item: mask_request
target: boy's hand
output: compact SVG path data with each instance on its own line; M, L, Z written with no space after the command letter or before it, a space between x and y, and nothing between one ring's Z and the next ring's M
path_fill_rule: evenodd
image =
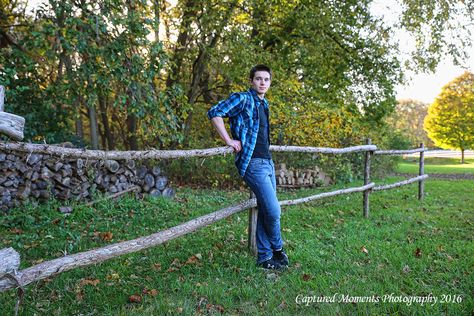
M241 146L241 142L237 140L228 140L230 141L226 142L226 145L232 147L236 153L240 152L242 148Z

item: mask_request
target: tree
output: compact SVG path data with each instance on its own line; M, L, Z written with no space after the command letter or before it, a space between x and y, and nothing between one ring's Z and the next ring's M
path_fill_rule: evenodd
M428 114L424 122L424 127L430 137L438 147L449 149L460 149L462 153L461 163L464 163L464 150L474 148L474 74L466 71L464 74L456 78L443 87L440 93L428 110Z
M81 138L90 138L90 146L108 149L167 148L207 146L213 143L205 113L211 105L234 91L248 88L247 71L256 63L267 63L275 72L273 87L268 96L274 109L273 139L278 141L333 146L354 143L383 127L385 118L395 107L394 86L402 80L402 61L397 45L390 40L394 28L400 27L420 36L413 59L415 69L432 69L443 55L448 53L461 59L472 43L465 33L473 8L467 3L451 0L396 1L404 7L399 26L391 26L372 13L373 0L270 1L258 0L179 0L175 1L159 0L146 1L124 0L47 0L45 5L38 6L34 17L28 16L24 8L26 0L9 1L0 0L0 84L7 86L8 108L27 118L26 130L27 140L54 142L67 140L75 134ZM304 126L305 134L301 133L297 126Z
M428 104L415 100L408 99L404 100L398 100L395 110L387 119L387 123L395 130L398 131L407 138L412 146L417 146L422 142L427 147L432 147L434 144L427 134L423 127L424 120L428 112Z

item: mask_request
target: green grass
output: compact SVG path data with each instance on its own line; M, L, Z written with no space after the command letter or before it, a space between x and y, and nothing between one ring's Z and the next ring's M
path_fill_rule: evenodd
M474 223L474 181L447 181L429 180L426 184L426 199L419 203L415 185L372 194L370 219L362 218L361 194L346 195L284 208L282 216L283 235L292 266L284 272L270 273L255 267L255 260L247 251L247 213L243 212L198 231L148 250L116 258L94 266L77 269L28 285L20 315L156 315L167 314L202 315L223 314L238 315L306 315L310 314L337 315L434 314L471 315L473 309ZM74 253L152 233L248 198L248 192L178 189L176 200L149 199L138 201L128 197L118 202L103 202L94 208L78 206L69 217L58 213L56 201L41 207L31 206L14 210L0 219L1 247L14 247L22 256L22 268L69 253ZM423 296L431 293L440 300L447 295L461 295L463 302L427 305L398 303L328 303L296 304L296 296L335 296L338 301L341 294L352 296L384 296L392 293L396 296ZM0 293L1 314L11 315L14 309L15 291ZM320 190L306 189L279 193L281 200L313 194ZM142 295L141 303L129 303L128 298L134 294ZM104 241L99 233L112 232L112 240ZM368 253L361 251L364 246Z
M454 173L458 174L462 173L469 174L474 174L474 159L465 159L465 164L460 164L460 159L456 158L435 158L430 157L425 159L425 173L440 173L444 174L449 173ZM418 158L406 158L398 165L397 172L404 173L418 174L419 168Z

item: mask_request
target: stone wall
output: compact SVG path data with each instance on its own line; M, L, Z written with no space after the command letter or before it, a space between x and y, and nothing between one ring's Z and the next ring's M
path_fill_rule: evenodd
M45 200L53 197L63 200L91 200L95 192L99 192L107 194L112 194L135 187L138 195L149 194L153 196L161 196L170 197L174 196L174 190L169 186L168 179L162 172L161 168L155 164L144 162L136 163L132 160L123 161L107 160L63 159L58 156L18 152L8 152L0 151L0 210L7 210L18 205L27 200Z

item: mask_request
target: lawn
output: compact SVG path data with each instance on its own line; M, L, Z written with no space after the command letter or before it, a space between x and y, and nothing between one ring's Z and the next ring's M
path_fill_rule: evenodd
M474 159L465 159L465 164L461 164L459 158L442 158L430 157L425 159L425 173L429 174L432 173L439 173L441 174L452 173L461 174L459 173L470 174L474 174ZM397 172L404 173L418 174L419 168L418 158L406 158L398 165Z
M299 314L346 315L421 314L471 315L474 305L474 242L474 181L450 181L428 180L426 184L426 199L419 203L415 185L372 194L370 219L363 218L361 194L346 195L284 208L282 219L283 234L291 266L287 271L275 273L256 268L254 259L247 250L247 212L241 213L198 231L149 250L116 258L97 265L69 271L28 286L20 315L154 315L169 314L292 315ZM69 217L57 212L58 203L53 201L42 207L30 206L15 210L0 219L1 247L13 247L22 254L22 268L69 253L74 253L152 233L235 203L248 197L248 192L181 189L174 200L152 199L137 200L127 197L118 202L103 202L94 208L77 206ZM13 315L16 291L0 293L1 314ZM279 192L281 200L314 194L317 189ZM430 294L437 299L437 303L396 302ZM309 302L320 298L328 302ZM389 178L392 183L400 178Z

